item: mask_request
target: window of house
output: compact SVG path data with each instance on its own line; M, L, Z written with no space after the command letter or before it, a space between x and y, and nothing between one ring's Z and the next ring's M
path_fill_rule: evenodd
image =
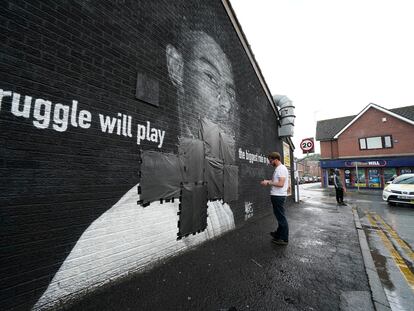
M382 141L381 137L368 137L370 138L366 138L367 145L367 149L378 149L382 148Z
M389 134L385 136L369 137L359 139L359 146L361 150L372 149L392 148L392 138Z
M392 146L391 136L384 136L384 147L387 148L391 148Z
M360 148L361 149L366 149L366 142L365 138L361 138L360 140L359 138Z

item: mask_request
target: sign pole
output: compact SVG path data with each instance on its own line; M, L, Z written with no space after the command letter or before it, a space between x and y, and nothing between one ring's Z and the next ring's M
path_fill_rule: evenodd
M296 179L295 177L296 184L295 201L297 203L301 202L300 201L299 186L299 173L298 173ZM297 161L295 162L294 160L294 167L296 172L298 172L298 169Z
M359 194L359 183L358 168L358 161L355 161L356 170L357 184L357 190Z
M297 201L295 201L299 203L300 201L299 186L299 177L296 178L297 182L297 186L296 184L297 190Z
M304 176L306 173L309 174L309 170L307 173L307 167L306 163L308 159L309 155L310 152L314 153L314 139L312 138L306 138L301 140L300 146L303 152L303 154L306 154L306 156L303 160L304 164Z

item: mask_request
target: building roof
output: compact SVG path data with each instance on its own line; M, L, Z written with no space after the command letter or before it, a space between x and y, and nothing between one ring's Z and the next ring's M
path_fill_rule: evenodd
M353 123L363 114L371 107L378 109L398 118L410 123L414 125L414 105L410 106L395 108L391 109L387 109L374 104L370 104L366 107L357 115L348 116L344 117L325 120L318 121L316 131L316 140L320 141L336 139L341 133Z
M349 116L338 118L319 121L317 122L316 135L316 140L320 141L327 140L331 140L336 134L356 117L356 115L352 115L354 116Z
M391 109L389 110L395 113L413 121L414 121L414 104L413 106L409 106L397 108Z

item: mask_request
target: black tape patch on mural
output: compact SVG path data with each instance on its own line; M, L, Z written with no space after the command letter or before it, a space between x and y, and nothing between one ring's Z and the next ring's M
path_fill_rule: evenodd
M235 153L236 155L235 146L235 141L233 137L223 133L220 133L219 140L220 138L220 158L223 159L224 163L227 164L235 164Z
M178 148L179 152L179 157L181 162L184 166L182 172L183 170L183 181L195 183L204 181L204 144L202 140L187 138L179 138L179 144Z
M180 215L178 238L189 235L193 233L200 232L206 229L207 225L207 186L204 184L183 184L181 195L180 211Z
M180 137L178 144L178 155L162 153L155 151L142 151L141 157L142 161L140 175L140 185L139 189L140 199L139 204L146 206L155 201L168 202L175 197L180 197L179 218L178 227L179 231L177 235L179 239L191 233L199 232L205 229L207 225L207 201L222 200L227 203L238 199L238 167L234 165L235 161L235 141L233 137L222 132L218 125L205 118L199 121L199 138Z
M238 166L232 165L226 165L225 163L224 168L224 175L223 173L224 181L224 202L228 203L232 201L236 201L238 198Z
M205 164L206 162L206 178L208 189L208 199L213 200L222 199L223 197L224 188L223 184L224 182L223 175L223 171L224 163L220 159L214 158L206 157Z
M142 151L141 157L142 161L140 174L141 180L140 182L141 194L140 198L143 203L151 202L163 199L165 200L179 197L182 178L180 161L178 156L174 154L164 153L153 151Z
M162 153L155 151L142 151L141 157L142 161L140 173L140 185L139 189L140 199L139 204L146 206L155 201L168 202L175 197L180 197L178 229L178 240L192 233L203 231L207 225L207 201L222 200L227 203L238 200L238 167L234 165L235 161L235 142L233 137L222 132L218 125L205 118L199 121L200 126L199 133L200 139L180 136L178 144L178 155Z
M205 146L205 153L207 157L220 158L220 130L218 125L205 118L200 120L200 129L199 133L200 137L204 142Z

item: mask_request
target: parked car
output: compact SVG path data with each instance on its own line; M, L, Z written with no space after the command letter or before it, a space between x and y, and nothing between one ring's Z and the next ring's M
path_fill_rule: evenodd
M387 182L386 180L386 184L391 184L397 176L398 175L393 175Z
M404 174L397 177L393 180L391 184L389 184L384 188L382 196L384 201L388 202L388 204L393 205L397 203L401 203L414 205L414 174Z

